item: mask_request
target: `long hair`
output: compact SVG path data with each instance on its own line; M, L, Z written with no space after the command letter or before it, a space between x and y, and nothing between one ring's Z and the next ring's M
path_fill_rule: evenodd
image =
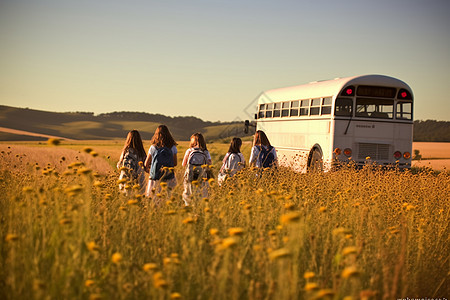
M240 149L242 144L242 140L239 138L235 138L237 137L233 138L230 144L230 146L228 152L233 153L240 153Z
M272 146L271 145L266 135L263 131L259 130L257 131L256 131L253 142L253 146L259 145L263 145L268 147Z
M155 132L151 140L151 144L156 146L157 147L164 147L171 148L177 144L171 134L167 126L165 125L159 125L155 131Z
M190 148L198 147L199 148L203 151L207 150L206 142L202 134L197 132L192 135L190 141Z
M123 153L125 153L131 148L135 151L136 151L138 156L142 159L145 160L146 156L146 153L144 149L142 140L140 135L138 131L137 130L133 130L128 133L123 150Z

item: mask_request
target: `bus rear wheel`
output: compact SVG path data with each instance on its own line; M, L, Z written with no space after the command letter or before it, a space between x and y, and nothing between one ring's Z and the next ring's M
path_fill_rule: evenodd
M317 149L313 149L310 155L310 157L308 167L308 171L312 171L313 172L318 171L322 171L323 169L323 163L322 156L321 152Z

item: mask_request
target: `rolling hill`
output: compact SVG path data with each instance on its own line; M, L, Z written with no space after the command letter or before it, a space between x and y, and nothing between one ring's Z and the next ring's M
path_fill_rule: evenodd
M6 141L11 140L43 140L51 136L68 139L83 140L96 140L120 138L125 138L128 132L133 129L139 130L143 139L150 139L159 124L164 124L168 126L176 140L188 140L194 132L202 132L208 140L219 140L227 139L232 136L244 136L243 127L243 122L233 122L225 123L204 121L196 117L186 116L169 117L163 115L138 112L115 112L96 115L88 112L52 112L0 105L0 140Z

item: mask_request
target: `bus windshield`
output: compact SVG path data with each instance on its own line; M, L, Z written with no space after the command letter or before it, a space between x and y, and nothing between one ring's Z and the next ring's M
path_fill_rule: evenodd
M356 98L356 111L355 116L358 117L378 118L389 119L393 119L393 112L394 102L393 100L383 99L361 98Z

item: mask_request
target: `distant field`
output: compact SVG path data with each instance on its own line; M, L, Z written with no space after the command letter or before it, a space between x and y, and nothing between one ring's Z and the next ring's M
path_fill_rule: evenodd
M419 150L421 155L422 155L422 159L428 159L432 158L433 159L450 159L450 143L425 142L414 142L413 145L413 153L414 155L414 150Z
M414 150L419 150L422 156L422 160L414 160L412 164L415 167L429 167L436 170L450 170L450 143L445 143L423 142L414 142L413 145L413 156L414 154Z

